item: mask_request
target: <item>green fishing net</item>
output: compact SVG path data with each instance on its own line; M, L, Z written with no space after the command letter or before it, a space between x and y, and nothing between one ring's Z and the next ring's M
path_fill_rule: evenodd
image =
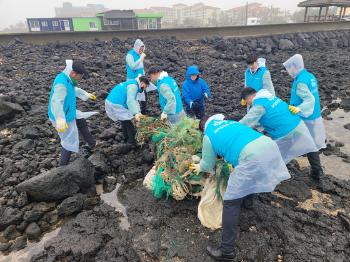
M188 196L200 196L200 193L209 174L201 173L198 176L189 170L189 165L193 162L192 155L200 155L202 147L202 134L198 128L198 121L191 118L184 118L178 123L172 127L165 121L151 117L143 117L137 125L137 141L140 143L150 143L155 154L156 161L155 163L157 172L155 176L152 180L152 191L155 198L173 198L180 201ZM217 183L217 194L222 200L220 189L222 185L226 186L228 178L230 173L227 164L222 160L218 160L215 174Z

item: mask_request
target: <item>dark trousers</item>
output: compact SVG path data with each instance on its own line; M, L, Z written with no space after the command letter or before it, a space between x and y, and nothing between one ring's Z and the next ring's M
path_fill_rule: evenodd
M90 148L90 149L94 148L96 144L96 140L94 138L91 134L88 127L87 123L85 119L76 119L76 124L79 131L83 138L88 144ZM68 165L72 152L63 148L61 149L60 166Z
M136 136L136 130L131 120L124 120L126 121L121 121L122 131L124 138L124 142L131 143L129 144L136 145L135 134Z
M311 173L318 173L323 172L322 165L321 167L319 152L311 152L307 154L307 157L311 167Z
M202 119L205 113L204 101L195 101L194 103L193 101L192 107L186 106L186 111L187 115L188 115L193 118Z
M238 228L240 216L240 212L243 199L242 197L241 199L231 200L225 200L223 205L222 224L222 232L221 249L223 253L230 253L234 251L234 245L237 235Z
M146 115L147 105L147 100L148 98L147 93L148 92L144 91L145 95L145 101L140 101L140 105L141 113L144 115Z

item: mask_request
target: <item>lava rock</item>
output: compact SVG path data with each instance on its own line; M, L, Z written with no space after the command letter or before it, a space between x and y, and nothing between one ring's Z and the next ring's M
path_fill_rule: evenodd
M39 226L34 222L30 224L29 224L25 232L29 240L35 240L39 238L41 234L41 230Z
M3 252L9 249L11 245L11 243L6 242L8 243L1 243L0 241L0 252Z
M23 182L16 187L18 191L27 193L30 198L35 201L54 201L63 199L74 195L79 192L93 194L95 193L94 169L91 163L86 159L80 158L66 166L56 168Z
M279 49L282 50L290 50L294 48L294 46L293 42L287 39L280 39L279 42Z
M45 213L39 210L33 209L31 210L30 210L24 213L23 219L28 222L34 222L38 221L43 215Z
M103 153L97 152L90 156L88 159L92 164L95 168L96 171L95 176L98 175L104 175L108 173L109 169L109 167L107 163L107 159Z
M8 120L14 118L15 115L24 111L24 110L19 104L8 102L3 99L0 96L0 123L2 123L6 120Z
M276 190L288 197L295 198L296 200L301 202L306 200L307 199L312 197L311 191L308 187L304 182L300 181L290 180L292 181L283 182L279 185L277 186Z
M142 154L142 158L146 163L150 163L149 164L154 162L154 153L148 150L149 149L144 149L146 150L143 150Z
M11 248L12 251L17 251L23 249L25 246L26 248L27 242L27 238L23 236L21 236L17 238L12 245Z
M342 100L340 104L341 108L345 110L350 110L350 98L346 98L342 99Z
M23 212L15 208L9 207L0 207L0 230L2 230L6 228L8 226L12 224L17 224L21 222L23 216Z
M35 139L39 137L39 131L35 128L31 126L27 127L26 127L23 132L23 136L24 138Z
M20 236L21 235L19 231L17 231L17 229L15 225L11 225L9 226L4 230L2 234L5 239L9 240L13 240Z
M57 207L58 215L62 217L71 215L78 212L82 210L84 206L84 202L86 199L86 195L81 194L77 194L77 195L70 197L66 199Z

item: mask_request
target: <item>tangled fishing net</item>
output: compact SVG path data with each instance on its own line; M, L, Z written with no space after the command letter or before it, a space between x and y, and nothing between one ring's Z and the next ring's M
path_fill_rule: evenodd
M137 139L139 143L150 143L155 154L155 166L147 175L144 182L145 186L152 190L154 197L159 198L173 198L177 200L182 200L187 197L200 197L209 175L201 172L198 176L189 169L189 165L193 162L198 162L200 159L200 155L202 147L202 134L198 128L198 121L191 118L183 118L179 123L172 127L166 122L152 117L143 117L138 125ZM211 180L215 180L215 192L217 197L222 200L222 187L226 188L227 182L230 172L228 165L222 160L218 160L216 164L216 170L215 174L211 174Z

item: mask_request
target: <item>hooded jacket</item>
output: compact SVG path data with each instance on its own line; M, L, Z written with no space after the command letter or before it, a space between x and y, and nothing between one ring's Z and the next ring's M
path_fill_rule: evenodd
M196 81L191 80L191 75L195 75L193 74L199 75L200 73L197 66L189 66L187 69L186 75L186 79L183 83L182 89L182 93L183 99L188 107L190 106L191 102L198 102L203 105L204 100L204 96L205 92L209 98L211 95L209 87L206 82L207 81L203 80L200 76Z

